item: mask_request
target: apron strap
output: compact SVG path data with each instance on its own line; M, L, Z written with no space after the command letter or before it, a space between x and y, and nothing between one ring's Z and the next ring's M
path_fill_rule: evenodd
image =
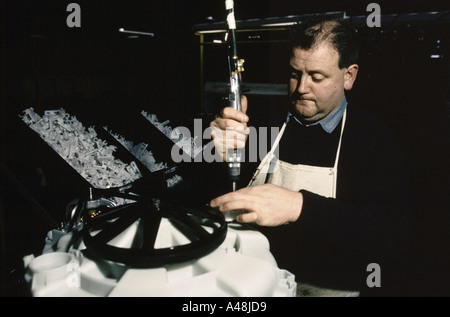
M279 143L283 134L287 124L285 122L282 127L274 142L270 151L269 154L273 154L273 153L278 146Z
M341 145L342 139L342 137L346 120L346 118L347 108L346 108L343 115L342 122L341 130L340 135L337 152L336 154L335 163L333 168L336 170L338 165L339 158Z
M286 122L285 122L282 127L275 140L270 151L268 152L258 166L252 177L252 178L249 183L248 186L250 186L260 173L260 172L264 167L265 165L270 164L271 161L273 156L273 153L278 146L279 143L286 127Z

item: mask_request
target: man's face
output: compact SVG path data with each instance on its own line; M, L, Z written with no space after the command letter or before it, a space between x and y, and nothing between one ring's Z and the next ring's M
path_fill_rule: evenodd
M289 95L291 100L291 107L297 117L307 124L310 124L318 121L325 117L340 105L344 97L344 91L351 89L356 76L358 65L353 65L348 68L340 69L338 65L339 55L337 51L330 45L324 42L316 48L309 50L304 50L300 48L294 48L290 61Z

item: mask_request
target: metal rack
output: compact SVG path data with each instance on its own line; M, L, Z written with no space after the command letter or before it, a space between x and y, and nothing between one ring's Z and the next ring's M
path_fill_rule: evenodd
M271 46L288 45L289 41L286 32L290 26L313 14L305 14L301 15L292 15L281 17L270 17L258 19L237 20L237 40L240 45L250 44L267 45ZM194 25L192 29L199 42L200 58L200 92L202 109L208 111L209 108L205 100L205 93L219 93L226 88L226 84L225 80L221 81L212 80L206 76L215 71L205 63L209 53L207 50L218 53L212 47L219 48L224 45L223 38L227 30L227 25L225 20L220 22L204 23ZM355 16L348 16L345 11L334 11L317 14L334 16L348 19L354 24L356 28L368 30L374 33L389 33L393 28L400 27L409 27L413 25L428 25L440 23L449 23L450 19L450 11L425 12L390 14L380 15L381 27L369 28L367 25L367 16L363 15ZM283 94L283 84L275 82L264 83L254 82L250 83L244 79L244 84L247 85L247 94L261 94L278 95ZM241 53L242 57L246 57Z

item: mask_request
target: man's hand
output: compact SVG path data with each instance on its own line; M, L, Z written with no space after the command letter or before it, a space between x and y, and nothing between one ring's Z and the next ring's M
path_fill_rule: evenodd
M211 135L214 140L214 144L219 154L222 153L223 160L226 161L227 149L237 148L241 148L245 147L245 143L249 132L247 125L249 119L246 114L247 106L247 98L242 95L241 102L242 112L230 107L224 107L219 115L210 123L210 127L212 128Z
M293 191L271 184L263 184L265 185L254 186L240 189L236 191L217 197L210 202L210 206L217 208L222 212L234 210L243 210L248 212L237 216L236 220L245 223L255 223L262 226L278 226L290 222L294 222L299 218L303 204L303 194L300 192Z

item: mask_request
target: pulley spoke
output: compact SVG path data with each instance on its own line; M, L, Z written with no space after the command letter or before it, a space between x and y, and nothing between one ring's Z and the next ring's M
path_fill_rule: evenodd
M200 240L200 239L208 237L210 234L200 224L187 214L179 209L178 207L177 211L167 211L170 215L169 219L173 225L189 239L192 241Z
M160 210L159 210L153 208L147 211L141 220L142 220L143 239L141 248L144 252L149 253L154 249L155 242L157 237L161 221L162 216Z
M111 222L105 222L101 224L102 230L94 236L92 237L93 241L97 244L102 243L106 243L110 241L121 233L130 226L140 217L140 213L136 210L130 209L128 214L120 217ZM92 230L96 230L93 227Z

